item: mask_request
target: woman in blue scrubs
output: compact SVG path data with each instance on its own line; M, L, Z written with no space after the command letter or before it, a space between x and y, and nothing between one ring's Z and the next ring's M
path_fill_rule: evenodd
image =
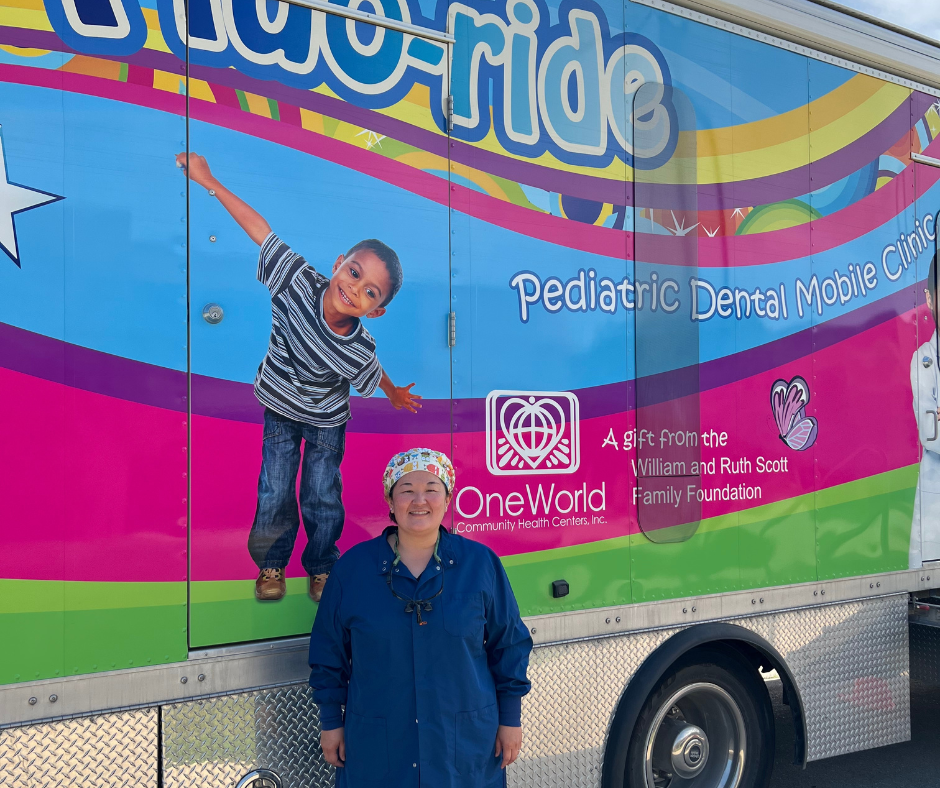
M326 585L313 628L310 647L311 685L320 710L321 744L326 760L337 767L338 788L360 788L380 785L398 788L495 788L505 785L505 767L517 758L522 742L521 698L530 688L526 673L532 643L499 558L487 546L448 532L441 525L454 491L455 474L450 460L442 453L427 449L414 449L392 457L383 478L392 523L379 537L353 547L338 560Z

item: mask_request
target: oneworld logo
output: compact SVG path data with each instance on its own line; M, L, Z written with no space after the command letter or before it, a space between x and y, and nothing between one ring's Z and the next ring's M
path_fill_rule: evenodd
M575 394L569 392L496 390L489 393L486 400L486 460L489 471L494 475L572 474L580 465L579 403Z

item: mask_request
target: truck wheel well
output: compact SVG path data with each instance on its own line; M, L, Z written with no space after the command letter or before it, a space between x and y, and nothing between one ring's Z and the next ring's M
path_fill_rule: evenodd
M627 752L634 727L647 698L667 671L678 662L694 664L696 651L706 646L712 649L717 646L735 651L754 667L755 672L775 670L782 681L785 702L790 707L794 728L794 763L805 765L807 752L804 709L798 687L784 659L771 644L752 631L730 623L706 623L684 629L672 636L649 655L625 687L613 718L606 742L602 774L602 788L624 788L624 775Z

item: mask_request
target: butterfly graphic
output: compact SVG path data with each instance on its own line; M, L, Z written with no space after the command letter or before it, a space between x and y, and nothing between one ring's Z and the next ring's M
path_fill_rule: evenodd
M772 411L780 439L792 449L802 451L811 447L817 438L818 424L816 418L805 416L805 408L810 398L809 386L802 377L796 376L788 383L784 380L776 380L771 387L770 399Z

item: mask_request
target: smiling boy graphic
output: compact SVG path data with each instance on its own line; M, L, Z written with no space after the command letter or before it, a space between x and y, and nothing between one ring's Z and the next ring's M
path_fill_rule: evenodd
M402 269L396 252L378 239L363 240L335 259L330 279L320 273L273 232L263 217L214 178L203 156L180 153L176 163L187 170L190 179L211 192L260 249L257 278L271 293L272 323L269 346L254 380L255 395L264 408L264 427L257 507L248 542L249 551L260 572L255 582L255 598L268 601L280 600L286 592L285 574L302 517L308 541L300 560L309 577L309 596L318 603L327 578L340 553L336 547L344 522L340 465L345 451L345 430L349 415L350 386L365 398L381 388L394 408L417 412L421 397L411 393L412 385L396 387L378 361L375 342L360 319L381 317L402 285ZM297 472L301 473L298 516Z

